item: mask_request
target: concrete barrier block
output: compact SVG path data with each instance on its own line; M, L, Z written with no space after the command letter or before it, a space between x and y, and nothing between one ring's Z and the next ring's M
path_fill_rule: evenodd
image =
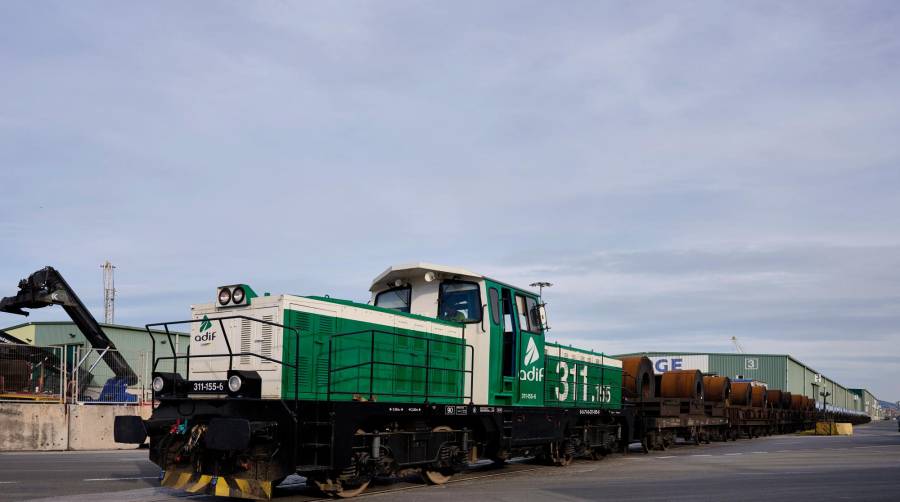
M0 403L0 451L57 450L66 450L68 443L68 432L66 410L65 405L61 404L33 403Z
M848 436L853 434L853 429L852 424L848 423L820 422L816 422L816 435L846 435Z
M115 416L126 415L140 415L147 419L151 411L149 406L86 405L69 405L68 442L68 450L129 449L134 449L135 445L120 444L114 441L113 429Z

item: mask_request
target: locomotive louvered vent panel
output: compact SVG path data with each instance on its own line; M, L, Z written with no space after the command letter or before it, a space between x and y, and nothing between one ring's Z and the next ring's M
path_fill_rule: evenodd
M310 331L312 328L311 315L307 313L303 312L298 312L294 311L293 321L294 319L293 327L300 330L302 332Z
M310 366L310 357L301 355L299 361L300 372L298 376L299 384L302 389L307 389L311 381L310 376L313 370Z
M273 354L273 345L274 339L273 335L274 331L274 326L266 323L273 322L274 317L271 315L264 315L262 319L264 322L261 328L261 338L260 355L271 358ZM260 359L260 364L272 364L271 361L264 359Z
M250 319L241 319L240 340L240 353L247 353L251 352L252 326ZM250 355L242 355L240 358L240 364L249 364L250 360Z
M327 387L329 380L329 356L326 349L320 353L317 358L317 369L316 373L317 379L317 385L321 387Z
M322 335L333 335L335 332L335 319L330 317L318 317L317 328L318 333Z

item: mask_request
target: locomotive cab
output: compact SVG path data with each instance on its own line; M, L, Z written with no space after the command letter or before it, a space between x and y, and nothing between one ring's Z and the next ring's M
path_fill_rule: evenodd
M545 307L538 295L463 269L426 263L416 263L390 267L374 279L370 289L373 306L464 324L465 341L474 347L473 371L477 374L487 376L474 382L473 394L476 401L499 405L507 404L542 405L544 400L544 367L546 316Z

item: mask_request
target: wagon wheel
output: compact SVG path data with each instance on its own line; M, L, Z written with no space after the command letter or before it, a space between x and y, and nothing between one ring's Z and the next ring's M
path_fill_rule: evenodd
M372 478L368 474L363 472L363 467L368 459L368 454L364 453L356 453L352 458L351 464L342 471L336 480L330 478L313 480L313 483L323 494L339 498L352 498L358 496L366 490ZM366 433L362 429L358 429L355 435L362 435Z
M438 463L433 464L421 468L420 473L422 478L426 483L436 485L442 485L448 482L453 477L453 472L451 468L440 465L450 460L449 459L451 453L447 447L442 447L438 455L440 459ZM432 429L432 432L453 432L449 426L437 426Z
M601 446L596 448L592 448L590 452L590 458L596 461L601 460L605 458L607 454L607 450Z

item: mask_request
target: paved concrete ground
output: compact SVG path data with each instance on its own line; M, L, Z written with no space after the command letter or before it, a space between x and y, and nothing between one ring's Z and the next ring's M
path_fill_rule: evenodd
M520 502L524 500L763 500L767 502L783 500L897 500L900 492L900 437L896 422L880 422L858 427L852 437L779 436L699 446L678 446L664 452L614 456L598 462L579 461L564 469L520 463L497 469L477 469L457 477L449 484L437 487L405 482L381 484L371 487L363 499L399 501L411 500L458 501L464 499ZM107 452L17 453L0 454L0 500L47 499L77 501L111 500L150 501L194 500L210 501L219 499L176 492L157 487L157 469L147 461L147 450ZM319 499L315 494L300 486L280 488L279 502L298 502Z

